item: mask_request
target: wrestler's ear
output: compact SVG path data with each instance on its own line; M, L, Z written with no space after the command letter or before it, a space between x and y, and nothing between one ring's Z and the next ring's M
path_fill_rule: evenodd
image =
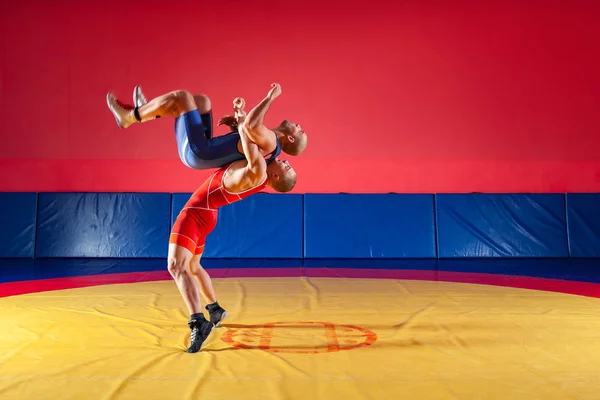
M269 179L276 181L280 179L279 175L275 172L272 172L274 171L268 169L267 172Z

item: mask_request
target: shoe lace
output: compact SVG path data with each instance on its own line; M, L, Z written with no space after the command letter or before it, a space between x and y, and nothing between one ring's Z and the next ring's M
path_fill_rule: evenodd
M193 329L192 327L191 336L191 342L194 342L197 338L199 336L200 332L199 328L196 326L195 325Z
M123 103L119 100L115 98L115 100L114 101L117 106L124 110L129 111L134 109L134 107L130 105Z

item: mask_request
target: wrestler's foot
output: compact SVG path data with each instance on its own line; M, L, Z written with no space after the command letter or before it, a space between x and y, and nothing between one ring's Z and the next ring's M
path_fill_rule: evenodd
M190 346L187 350L187 353L194 353L200 351L203 345L211 333L215 326L210 322L204 319L200 320L192 320L188 321L188 325L191 330Z
M113 95L109 92L106 97L108 107L113 114L118 125L122 128L127 128L136 121L133 111L134 107L123 103L120 101Z
M221 323L225 318L226 318L228 314L226 310L225 310L220 306L219 306L211 312L207 305L206 309L209 310L210 320L211 324L212 322L217 328Z
M135 107L140 107L146 104L147 100L142 92L142 90L140 86L136 86L134 89L133 94L133 100Z

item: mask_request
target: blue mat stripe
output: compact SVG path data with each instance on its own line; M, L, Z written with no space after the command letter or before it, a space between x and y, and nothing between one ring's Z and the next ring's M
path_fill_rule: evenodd
M316 259L479 259L600 258L600 194L334 194L259 194L220 209L217 226L207 239L204 258L277 259L297 258ZM166 258L168 237L173 222L190 193L0 193L0 258L113 258L117 259Z

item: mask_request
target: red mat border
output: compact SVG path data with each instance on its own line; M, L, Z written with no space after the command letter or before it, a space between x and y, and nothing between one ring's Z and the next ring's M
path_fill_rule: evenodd
M304 277L350 279L360 278L365 279L395 279L435 281L479 284L546 291L600 298L600 284L542 278L493 274L436 271L428 270L386 270L343 268L251 268L235 269L225 268L208 270L212 278L273 277ZM115 284L119 284L171 280L170 274L166 271L156 271L152 272L144 272L105 274L13 282L0 284L0 297L4 297L45 292L59 290Z

